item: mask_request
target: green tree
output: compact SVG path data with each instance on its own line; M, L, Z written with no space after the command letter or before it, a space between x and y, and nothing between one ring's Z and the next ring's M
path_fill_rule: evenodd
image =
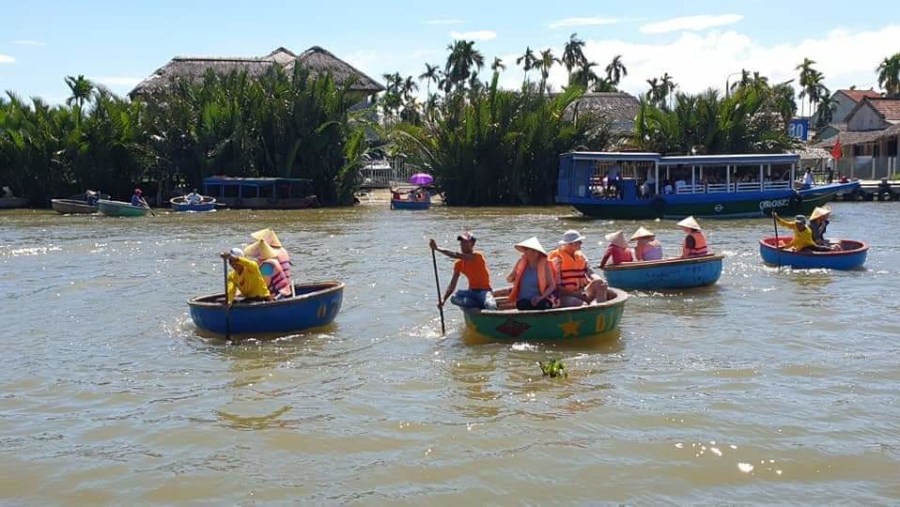
M891 97L900 97L900 53L897 53L890 57L887 57L881 62L876 70L878 73L878 83L885 91L886 96Z
M621 83L621 78L627 76L628 72L627 69L622 61L622 55L616 55L606 67L606 77L608 82L612 84L613 87L617 87Z

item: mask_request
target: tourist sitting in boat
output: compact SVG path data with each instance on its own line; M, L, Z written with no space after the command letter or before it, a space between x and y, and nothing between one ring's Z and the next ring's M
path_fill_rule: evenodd
M288 279L290 288L293 290L292 268L293 265L290 259L290 255L283 246L278 237L273 230L269 228L265 228L257 231L251 234L251 238L255 240L264 240L275 252L284 273ZM257 255L256 243L250 243L244 250L245 255L256 257Z
M826 207L815 207L809 219L809 224L812 234L813 241L820 246L831 247L830 242L823 237L830 222L828 219L830 216L831 210Z
M813 187L815 183L814 182L814 178L812 173L812 169L808 167L805 172L803 177L802 184L802 189L808 189Z
M779 224L793 231L793 236L790 242L784 245L778 245L782 249L796 252L807 251L820 251L829 250L829 248L818 246L813 239L812 233L812 229L808 226L807 219L804 215L796 215L793 221L784 219L778 216L774 211L772 214Z
M686 235L683 247L681 258L685 258L709 255L707 240L699 224L692 215L676 223Z
M270 293L273 294L275 299L289 298L293 295L290 278L284 271L278 258L277 252L262 239L256 241L256 243L252 245L260 271Z
M90 190L85 191L85 201L87 205L92 206L96 205L99 200L98 192Z
M149 206L146 200L142 196L142 190L139 188L135 188L133 195L131 199L131 205L138 207L148 208Z
M657 240L655 234L642 226L629 238L633 241L638 241L634 249L634 257L636 261L648 261L661 260L663 256L663 251L661 243Z
M390 187L391 197L394 200L402 200L402 195L400 191L396 189Z
M234 305L238 292L243 296L242 302L265 301L273 300L257 263L245 257L243 251L236 247L229 252L223 252L220 256L228 261L233 270L228 276L226 299L229 306Z
M190 193L185 196L185 201L189 204L198 204L202 203L203 197L198 193L196 188Z
M483 252L475 251L476 236L469 232L465 232L457 237L460 245L460 253L438 247L434 239L429 239L429 245L431 249L456 260L454 264L452 277L442 298L438 303L439 308L443 306L448 299L454 304L461 307L495 310L497 306L490 283L490 275ZM466 277L469 289L461 290L456 290L460 274Z
M553 268L553 264L547 260L547 254L537 237L532 237L515 245L515 249L523 254L507 277L507 281L513 284L509 299L515 301L517 310L547 310L557 305L557 290L556 275Z
M605 302L608 286L605 280L593 271L587 258L581 249L584 238L577 230L567 230L559 242L559 247L549 253L548 259L554 266L559 275L558 284L558 294L561 307L571 307L580 306L585 303L589 304L595 301L600 302Z
M609 243L600 264L601 269L605 267L611 259L611 265L616 265L628 262L634 262L633 256L623 232L621 230L605 235L605 238ZM604 243L600 242L601 247Z

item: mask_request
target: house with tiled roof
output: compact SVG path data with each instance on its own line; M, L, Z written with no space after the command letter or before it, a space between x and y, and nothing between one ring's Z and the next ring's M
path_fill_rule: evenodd
M898 147L900 147L900 98L871 97L865 96L846 116L846 130L837 130L835 135L816 144L815 146L830 149L840 140L842 156L838 166L839 172L842 164L846 169L845 174L857 175L865 178L878 179L884 177L893 177L898 172Z

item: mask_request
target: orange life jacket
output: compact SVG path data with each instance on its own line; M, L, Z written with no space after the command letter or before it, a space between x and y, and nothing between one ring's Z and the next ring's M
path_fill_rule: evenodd
M585 255L581 251L577 251L573 254L568 253L560 247L550 253L548 258L558 270L560 278L560 285L570 290L584 287L588 284L587 273L588 261ZM555 263L558 259L559 264Z
M557 275L554 262L548 262L546 256L538 262L537 271L540 292L544 293L549 285L550 281L547 277L547 270L546 266L550 266L550 275L556 279ZM515 267L515 278L513 286L509 296L509 300L515 302L520 292L520 285L524 271L527 267L528 263L524 256L520 258ZM554 301L555 297L551 296L551 301Z
M707 245L707 240L701 231L692 230L687 236L694 238L694 248L687 248L687 240L685 241L684 250L688 256L700 256L708 254Z

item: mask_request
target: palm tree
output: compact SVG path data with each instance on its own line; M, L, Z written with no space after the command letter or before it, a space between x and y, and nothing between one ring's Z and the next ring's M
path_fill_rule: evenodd
M529 71L535 68L538 61L530 47L526 47L526 50L524 54L516 59L516 64L519 65L521 64L525 73L525 80L527 83L527 76Z
M585 59L578 64L574 72L569 75L569 85L575 85L579 86L585 90L588 90L593 83L597 81L599 77L593 70L598 64L594 62L590 62Z
M802 101L809 93L811 86L812 77L816 71L812 67L816 62L808 58L804 58L803 62L796 66L794 70L799 70L799 79L798 83L801 89L798 97L801 99L801 116L805 112Z
M587 61L583 51L585 42L577 37L577 33L571 33L569 41L565 44L563 54L560 62L564 65L571 77L573 67L574 68L578 67Z
M425 72L419 75L419 80L423 80L426 81L426 93L429 97L431 94L430 89L430 85L433 81L436 85L440 78L440 69L438 65L432 65L428 63L425 63Z
M445 73L448 79L445 92L449 92L451 86L455 85L458 87L462 86L471 76L473 67L479 71L484 65L484 57L480 52L474 49L474 41L463 41L461 40L447 46L450 53L447 60L445 68Z
M897 53L890 57L886 57L880 64L876 70L878 73L878 84L885 90L886 96L891 97L895 97L900 96L900 53Z
M622 54L615 56L605 70L606 70L607 80L616 88L621 81L621 78L628 75L627 69L622 62Z
M81 108L84 103L90 99L95 87L93 83L82 75L78 75L78 77L66 76L65 81L72 94L66 101L67 106L74 104Z
M497 57L495 57L493 62L491 66L491 70L495 72L495 73L506 69L506 67L503 62L501 58Z
M817 107L818 117L816 123L816 128L820 129L832 122L834 114L839 104L837 100L830 94L828 89L825 88Z
M539 89L543 89L546 88L549 92L549 88L546 83L549 76L549 73L553 65L559 61L553 54L551 49L548 48L540 52L541 57L537 63L541 73L541 80Z

